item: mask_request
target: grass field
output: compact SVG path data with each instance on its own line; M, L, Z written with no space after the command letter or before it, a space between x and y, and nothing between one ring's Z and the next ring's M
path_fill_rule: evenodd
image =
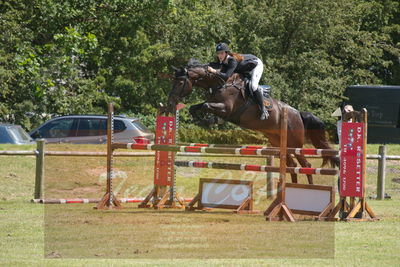
M30 203L34 187L35 158L27 156L0 156L0 266L98 266L102 265L123 266L141 265L174 266L200 266L204 265L221 266L276 265L357 266L371 265L394 266L400 262L400 214L400 184L396 182L400 175L400 161L387 161L386 191L393 199L383 201L369 200L370 205L381 220L377 222L352 223L336 222L316 222L307 217L297 223L277 222L266 222L263 215L237 215L227 210L217 210L205 212L186 212L179 210L163 210L159 211L138 209L136 204L125 204L122 210L99 211L93 209L94 204L44 205ZM73 197L98 198L104 194L106 165L104 158L60 157L46 157L45 172L45 198L68 198ZM177 190L182 196L193 197L198 189L198 177L209 178L244 179L254 181L255 209L264 210L270 202L265 196L265 174L251 172L180 168L177 172ZM151 158L115 158L115 170L117 174L114 185L119 197L143 197L150 191L153 178L153 162ZM367 160L367 195L374 195L376 190L377 160ZM48 150L105 151L105 146L47 145ZM264 164L263 160L220 158L197 158L201 160L239 163ZM316 184L335 185L336 178L326 176L316 176ZM0 150L34 150L33 146L22 146L1 145ZM400 155L400 146L392 145L387 147L389 155ZM375 154L378 150L378 145L368 145L368 154ZM318 166L321 161L313 159L313 166ZM306 182L305 177L301 177L299 182Z

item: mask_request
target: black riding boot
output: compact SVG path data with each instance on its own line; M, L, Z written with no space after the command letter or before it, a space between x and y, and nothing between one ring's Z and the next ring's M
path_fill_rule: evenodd
M257 91L253 91L253 93L254 95L261 112L261 116L260 118L261 120L265 120L268 119L269 115L269 114L265 108L263 101L263 95L260 89L255 90Z

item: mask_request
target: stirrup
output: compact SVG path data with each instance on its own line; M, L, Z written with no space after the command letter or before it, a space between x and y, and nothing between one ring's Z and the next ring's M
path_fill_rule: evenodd
M261 115L260 120L267 120L269 117L269 113L265 110L266 111L261 111Z

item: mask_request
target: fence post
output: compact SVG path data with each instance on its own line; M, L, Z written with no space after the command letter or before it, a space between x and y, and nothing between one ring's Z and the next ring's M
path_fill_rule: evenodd
M44 152L45 144L44 139L39 139L41 140L37 140L37 144L36 163L35 186L34 199L41 199L42 197L44 169Z
M267 199L272 199L274 198L275 182L273 178L273 173L271 172L267 172L266 180L266 184L267 188L266 187L267 195ZM266 161L266 165L269 166L273 166L274 156L267 156Z
M386 163L386 146L384 145L380 146L379 147L379 154L380 156L378 160L378 168L377 187L377 199L380 200L384 200L385 198L385 183Z

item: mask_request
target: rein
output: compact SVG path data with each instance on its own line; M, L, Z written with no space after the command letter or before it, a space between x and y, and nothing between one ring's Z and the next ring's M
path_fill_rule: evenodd
M202 67L205 72L207 74L193 81L195 84L198 80L199 81L206 79L206 77L215 77L219 79L219 84L220 84L218 88L220 88L224 86L225 84L225 80L220 77L219 75L212 73L208 71L208 65L202 65L197 67Z
M244 87L240 85L237 79L236 79L229 83L226 83L225 80L218 75L214 73L208 71L208 65L202 65L198 66L193 66L196 67L201 68L204 70L205 74L204 76L194 79L189 77L188 71L189 72L185 67L185 74L174 78L184 80L184 83L180 89L177 93L178 97L180 97L183 92L189 81L192 81L193 85L195 85L199 82L206 79L206 77L215 78L219 79L218 86L214 88L210 88L214 91L215 90L224 89L229 87L233 87L240 91L245 88ZM189 70L197 74L193 69ZM244 99L244 95L242 95L243 97Z
M231 86L232 87L237 88L235 89L240 90L244 89L244 87L240 85L239 84L236 79L233 82L229 83L225 83L222 87L222 88L226 88Z

